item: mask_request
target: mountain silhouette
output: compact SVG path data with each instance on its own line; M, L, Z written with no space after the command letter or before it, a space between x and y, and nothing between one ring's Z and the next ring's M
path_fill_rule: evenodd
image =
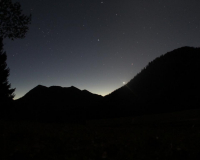
M139 73L125 85L104 97L99 95L93 94L86 90L81 90L73 86L69 87L65 87L55 86L47 87L39 85L34 88L21 98L15 101L14 116L12 117L21 117L25 119L37 119L45 121L68 121L75 118L80 120L94 118L109 118L127 116L131 116L141 114L146 114L177 111L188 109L194 109L199 108L200 104L200 84L199 86L200 78L199 74L200 68L200 48L186 47L181 47L183 48L176 49L157 58L152 61Z
M199 86L200 80L199 72L200 70L200 48L186 47L181 47L183 48L176 49L163 55L162 55L151 62L127 84L116 90L104 98L106 104L112 104L116 106L121 105L126 109L132 112L136 111L152 113L159 112L166 112L171 111L188 109L199 108L200 104L200 84Z
M60 105L56 107L58 108L63 107L70 107L80 105L86 103L92 104L93 103L97 102L102 99L102 96L95 94L90 93L89 91L83 90L83 91L73 86L69 87L65 87L55 86L48 87L40 85L37 86L31 90L21 98L15 101L19 102L17 103L22 103L24 104L41 106L42 105L50 105L49 108L50 109L55 109L55 105Z
M47 121L58 121L58 119L62 119L60 120L63 121L76 118L78 117L78 119L85 117L86 111L87 111L91 110L89 109L96 106L102 101L103 97L99 95L95 94L92 93L86 90L81 90L73 86L69 87L65 87L55 86L48 87L40 85L37 86L31 90L21 98L17 100L15 100L15 113L17 113L15 117L19 115L24 119L31 119L38 118L38 116L40 120Z

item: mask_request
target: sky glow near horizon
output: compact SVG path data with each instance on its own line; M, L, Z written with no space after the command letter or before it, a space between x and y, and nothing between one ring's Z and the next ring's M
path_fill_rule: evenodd
M93 93L99 94L104 96L108 94L127 83L151 61L157 57L170 51L183 46L190 46L199 47L200 37L200 9L199 11L200 1L196 0L155 0L151 1L143 0L125 0L121 1L107 0L65 0L67 1L59 0L31 0L27 1L23 0L19 0L24 14L32 14L32 22L25 38L12 41L8 39L4 39L4 48L8 56L7 64L10 69L9 81L11 84L12 88L16 88L16 99L21 97L34 87L40 84L46 86L58 86L67 87L74 86L82 90L85 89Z

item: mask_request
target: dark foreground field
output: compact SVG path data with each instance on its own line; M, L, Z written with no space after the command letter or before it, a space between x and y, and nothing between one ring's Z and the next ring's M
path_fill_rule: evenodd
M18 159L23 160L71 160L99 160L103 159L114 160L135 160L150 159L169 160L199 159L200 155L200 129L199 110L191 110L182 112L154 115L143 116L131 118L124 118L101 120L90 120L85 125L75 124L61 124L25 122L0 121L0 160L14 160Z

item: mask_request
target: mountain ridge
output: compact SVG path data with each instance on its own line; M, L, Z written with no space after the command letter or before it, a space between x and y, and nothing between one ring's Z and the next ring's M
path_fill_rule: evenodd
M64 114L68 115L72 113L72 115L89 117L92 118L108 118L124 116L131 116L141 114L147 114L169 112L190 109L197 109L200 105L200 96L199 92L200 88L199 84L200 80L199 72L200 68L200 48L188 47L181 47L158 57L153 60L132 79L128 83L109 94L104 97L90 92L86 90L81 90L73 86L69 87L54 86L48 87L40 85L37 86L31 90L23 97L17 101L18 106L22 106L26 111L28 107L29 112L33 112L35 110L42 110L47 111L52 110L69 110ZM52 111L51 115L53 115Z

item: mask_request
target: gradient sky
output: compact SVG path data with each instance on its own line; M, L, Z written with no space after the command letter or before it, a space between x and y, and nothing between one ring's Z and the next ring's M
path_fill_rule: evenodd
M105 95L122 86L124 82L128 82L151 61L162 54L177 48L184 46L190 46L199 47L200 39L200 0L55 0L18 0L25 14L32 14L32 23L24 39L17 39L13 41L8 39L3 40L8 57L7 63L10 69L9 81L14 89L15 88L16 99L20 97L39 84L47 86L56 85L66 87L75 86L80 89L86 89L90 92Z

